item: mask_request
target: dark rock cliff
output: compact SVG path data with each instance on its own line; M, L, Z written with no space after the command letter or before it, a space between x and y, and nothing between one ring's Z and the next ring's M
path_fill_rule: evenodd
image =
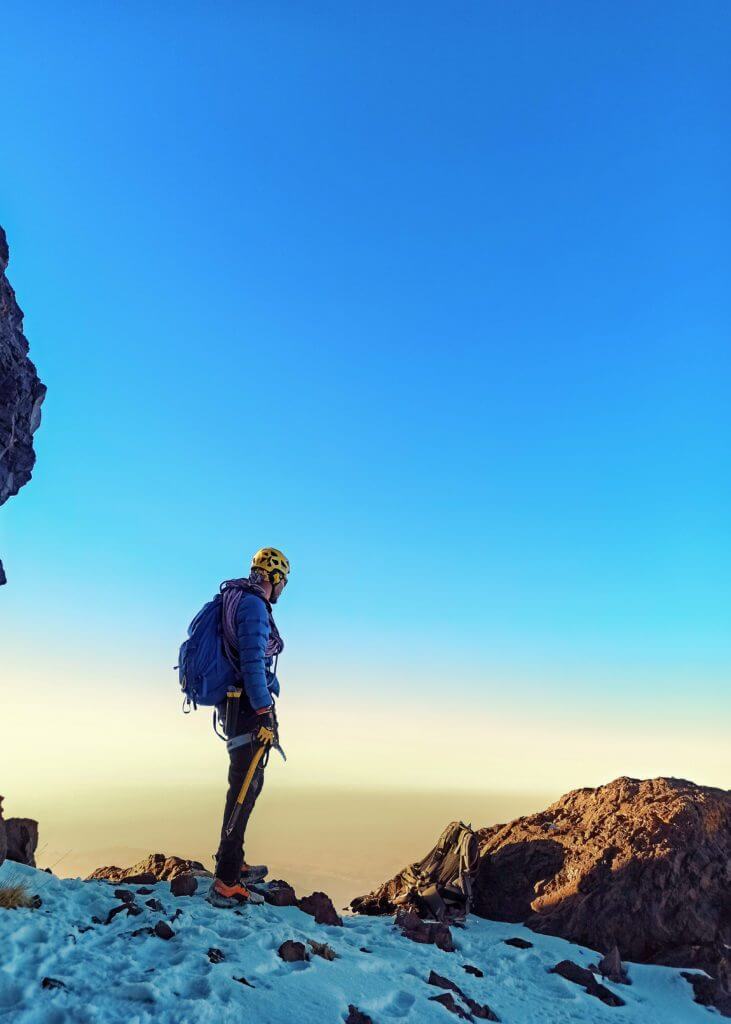
M34 365L28 357L29 345L23 333L23 314L16 300L14 291L4 274L10 257L4 230L0 226L0 506L30 480L35 460L32 435L40 423L42 403L47 389L40 381ZM7 582L0 560L0 584Z

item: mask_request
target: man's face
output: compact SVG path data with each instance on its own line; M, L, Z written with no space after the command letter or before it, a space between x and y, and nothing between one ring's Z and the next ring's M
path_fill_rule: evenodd
M271 598L270 599L270 603L275 604L278 600L282 593L285 588L287 582L286 577L276 583L278 584L273 585Z

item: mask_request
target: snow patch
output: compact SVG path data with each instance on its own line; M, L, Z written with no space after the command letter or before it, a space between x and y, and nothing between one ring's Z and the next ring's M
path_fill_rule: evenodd
M596 952L510 924L469 917L464 928L453 928L454 954L404 938L389 918L345 917L341 927L318 924L296 907L255 906L236 912L212 908L204 899L205 886L182 902L171 895L168 882L147 886L164 911L146 906L147 894L135 897L141 912L133 916L121 911L106 925L100 924L120 902L113 889L128 888L133 894L139 886L64 879L8 862L0 868L0 885L21 878L42 901L40 909L0 911L0 1014L18 1024L127 1024L238 1024L245 1019L270 1024L341 1024L352 1004L379 1024L447 1024L458 1019L432 997L440 991L427 982L432 971L456 983L473 1001L488 1005L504 1024L708 1024L710 1011L693 1002L692 988L676 968L627 964L631 986L602 982L626 1004L611 1008L550 970L563 959L587 967L601 959ZM309 939L332 947L337 959L313 956L306 962L285 963L277 953L288 938L311 948ZM168 923L175 935L164 941L152 931L159 920ZM532 942L532 949L518 949L504 942L515 935ZM62 982L64 987L41 987L44 977ZM224 959L213 963L207 952L220 949ZM464 963L478 967L483 978L463 970Z

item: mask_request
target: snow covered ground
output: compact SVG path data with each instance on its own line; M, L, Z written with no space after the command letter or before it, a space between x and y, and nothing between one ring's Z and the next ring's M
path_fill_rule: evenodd
M144 912L136 917L119 912L109 924L90 925L94 916L102 920L120 903L113 889L141 887L64 879L8 862L0 867L0 885L23 880L43 899L41 908L33 910L0 911L0 1019L19 1024L48 1024L120 1022L127 1024L224 1024L249 1021L274 1024L342 1024L352 1003L377 1024L402 1021L408 1024L449 1024L459 1018L430 998L444 991L426 983L432 970L458 984L468 996L490 1007L505 1024L557 1024L613 1022L617 1024L707 1024L716 1014L693 1002L691 987L676 969L629 964L630 986L606 983L627 1005L611 1008L548 969L567 958L584 967L599 960L598 954L556 938L535 934L519 926L471 918L464 929L452 929L457 952L449 953L402 938L390 918L345 917L343 927L317 925L312 917L295 908L250 907L239 913L211 908L204 900L205 879L194 897L174 898L167 882L148 887L154 892L134 897ZM338 955L333 962L314 955L309 962L285 963L277 954L278 947L286 940L326 942ZM145 933L132 937L133 931L167 921L175 933L169 940ZM516 936L529 940L534 948L520 949L505 944L504 939ZM164 913L144 906L153 897L163 905ZM463 970L466 963L484 972L482 979ZM62 982L64 987L42 987L45 978Z

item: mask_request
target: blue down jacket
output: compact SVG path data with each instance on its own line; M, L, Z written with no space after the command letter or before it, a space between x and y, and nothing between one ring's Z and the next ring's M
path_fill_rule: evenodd
M270 706L280 691L278 679L272 670L272 657L266 657L265 653L270 634L269 616L267 606L261 598L251 593L244 593L239 603L236 616L236 622L240 667L245 693L252 710Z

